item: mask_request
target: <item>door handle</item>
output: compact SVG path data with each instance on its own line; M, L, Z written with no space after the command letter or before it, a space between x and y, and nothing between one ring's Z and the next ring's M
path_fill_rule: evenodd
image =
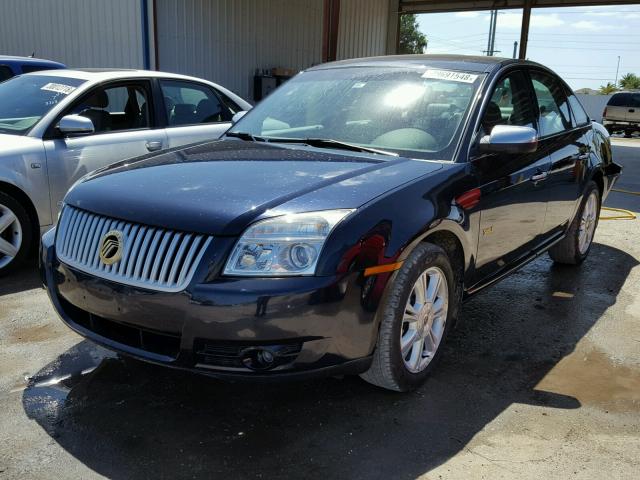
M151 152L159 150L162 148L162 142L160 141L150 141L146 143L146 147L149 152Z
M635 113L635 109L629 109L628 112L631 113Z
M530 179L531 181L536 182L542 181L546 179L548 176L548 172L543 172L533 175Z
M589 153L584 153L577 156L578 160L585 160L589 159L590 156Z

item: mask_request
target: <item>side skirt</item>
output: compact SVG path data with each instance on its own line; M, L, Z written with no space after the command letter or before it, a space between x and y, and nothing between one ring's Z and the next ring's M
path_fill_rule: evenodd
M562 240L565 236L565 232L560 232L540 248L532 252L510 265L502 269L495 274L480 282L464 290L463 297L464 302L480 291L496 283L512 273L516 271L545 253L554 245Z

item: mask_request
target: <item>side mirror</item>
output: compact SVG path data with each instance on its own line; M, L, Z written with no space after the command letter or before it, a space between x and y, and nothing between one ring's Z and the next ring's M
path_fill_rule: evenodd
M495 125L490 134L481 138L479 146L480 153L500 153L521 154L532 153L537 150L538 142L538 138L537 131L530 127L510 125Z
M92 121L88 118L78 115L66 115L60 119L57 128L60 132L66 135L86 135L94 133L95 129Z
M234 124L238 122L242 117L248 113L247 111L240 111L236 113L235 113L232 118L232 124Z

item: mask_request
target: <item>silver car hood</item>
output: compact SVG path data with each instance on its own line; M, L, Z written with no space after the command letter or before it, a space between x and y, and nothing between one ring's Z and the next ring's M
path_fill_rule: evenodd
M16 155L16 154L21 155L26 153L41 152L42 148L42 140L31 137L18 135L0 134L0 159Z

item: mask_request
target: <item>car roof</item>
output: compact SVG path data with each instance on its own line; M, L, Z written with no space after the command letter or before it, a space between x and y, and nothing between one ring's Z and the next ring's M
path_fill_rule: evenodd
M362 58L345 60L323 64L308 69L315 70L350 67L403 67L414 68L420 66L427 66L442 69L462 70L483 73L493 72L508 64L539 65L533 62L490 56L446 55L426 54L420 55L396 55Z
M50 60L31 57L16 56L0 55L0 63L7 64L11 63L43 65L58 66L64 68L64 64Z
M25 74L28 75L37 75L61 77L72 78L93 82L100 82L110 80L124 79L133 77L138 78L142 77L149 78L169 78L212 83L204 79L177 74L164 72L146 70L109 68L97 69L86 68L88 69L65 69L50 71L42 71Z

